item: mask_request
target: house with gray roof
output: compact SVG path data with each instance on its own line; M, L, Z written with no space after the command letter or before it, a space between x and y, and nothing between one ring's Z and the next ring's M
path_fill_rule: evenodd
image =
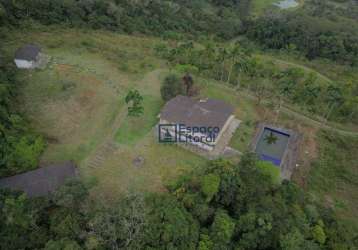
M60 164L56 164L40 168L10 177L0 179L0 188L4 189L8 189L16 191L22 191L27 194L28 197L32 197L45 196L55 191L60 187L68 180L77 177L77 170L75 164L72 162L65 162Z
M201 151L216 155L220 155L224 151L234 132L238 128L240 121L235 118L233 106L221 100L207 98L198 100L185 96L179 95L167 102L162 110L160 114L160 121L158 127L158 131L159 141L164 141L169 138L169 142L173 142L193 148L197 148Z
M15 52L15 56L14 60L17 67L17 68L26 69L31 69L36 68L39 66L41 58L41 48L37 45L31 44L27 44L20 48Z

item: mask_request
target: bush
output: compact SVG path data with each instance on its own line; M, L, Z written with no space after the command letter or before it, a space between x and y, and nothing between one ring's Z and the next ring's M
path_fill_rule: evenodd
M257 167L263 175L269 176L273 184L278 184L281 182L280 173L280 169L272 164L272 163L265 161L260 161L257 163Z
M211 201L213 197L219 190L220 181L220 177L214 174L209 174L205 176L203 176L201 183L201 187L202 191L206 198L206 201L209 202Z
M184 92L181 80L178 76L174 74L169 74L164 80L160 89L162 98L165 101L167 101L173 98L178 95L184 94Z

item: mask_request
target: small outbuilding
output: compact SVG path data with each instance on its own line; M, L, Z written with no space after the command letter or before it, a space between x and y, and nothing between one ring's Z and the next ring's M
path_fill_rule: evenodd
M76 167L73 162L63 162L65 163L56 164L44 167L41 167L35 170L20 174L10 177L0 179L0 188L13 190L16 191L21 191L26 192L27 196L32 197L45 196L55 191L59 188L69 179L73 179L78 175Z
M17 67L17 68L26 69L31 69L39 67L41 58L41 48L37 45L32 44L28 44L20 48L15 52L15 56L14 60Z

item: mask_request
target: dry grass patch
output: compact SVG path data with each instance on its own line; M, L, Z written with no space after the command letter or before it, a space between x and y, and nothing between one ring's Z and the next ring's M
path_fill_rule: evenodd
M94 71L83 65L76 63L81 61L78 57L65 52L57 54L55 50L52 54L54 56L53 63L45 70L39 71L23 72L20 77L20 81L25 83L21 89L21 99L26 103L22 107L29 118L34 128L47 137L52 139L42 158L42 162L48 162L68 160L74 160L79 161L85 158L88 153L97 145L106 134L111 125L111 123L123 104L121 104L121 94L124 94L123 89L127 88L129 83L122 80L116 83L108 84L106 75L98 70ZM82 61L91 60L93 68L97 64L103 64L107 63L99 58L95 59L92 55L81 54ZM78 62L71 64L66 63L74 58ZM120 74L118 71L114 74Z
M177 146L159 144L156 139L152 130L143 139L134 146L120 146L120 149L105 161L102 166L96 169L87 168L82 171L87 177L95 176L99 183L94 190L95 195L104 195L110 199L115 199L121 193L131 190L135 190L144 192L149 191L166 191L165 184L171 181L181 174L186 171L190 171L195 168L204 166L206 160L196 155ZM133 162L137 157L141 157L145 160L139 167Z

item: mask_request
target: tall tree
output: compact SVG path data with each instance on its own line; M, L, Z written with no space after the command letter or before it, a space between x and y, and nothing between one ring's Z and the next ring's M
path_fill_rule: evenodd
M227 79L227 83L231 83L230 82L234 67L241 56L242 58L243 56L243 52L241 47L239 43L236 42L230 50L229 53L230 65L229 74Z
M186 89L185 92L187 96L191 96L192 95L192 91L194 84L194 80L192 76L188 73L186 73L183 78L183 84L184 84Z

